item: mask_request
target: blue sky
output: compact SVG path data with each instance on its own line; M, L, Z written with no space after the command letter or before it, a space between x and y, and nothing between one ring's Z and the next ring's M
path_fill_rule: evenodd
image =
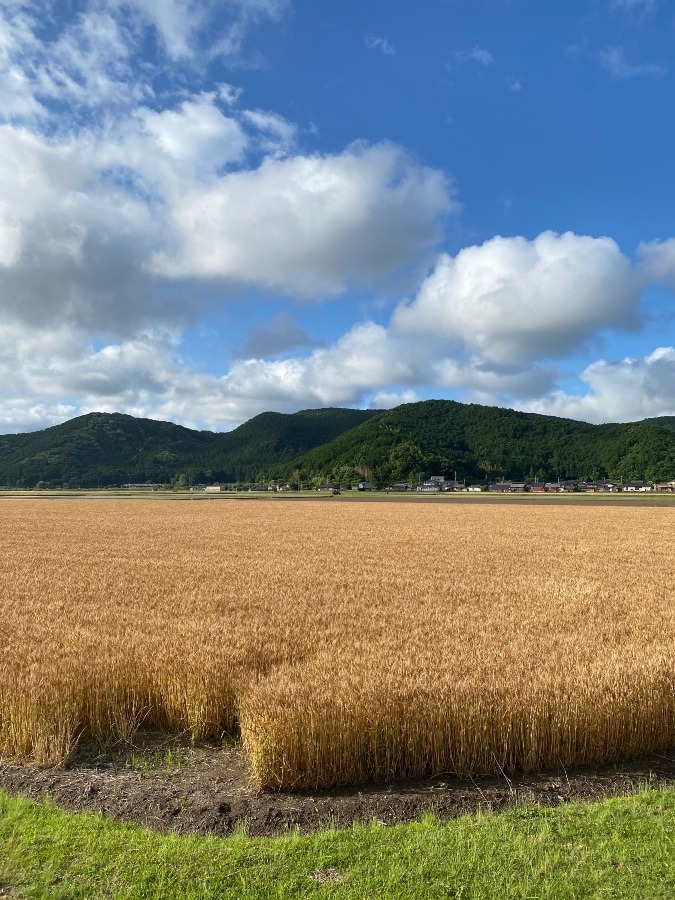
M291 411L322 406L386 407L429 397L452 398L601 422L675 414L675 117L673 113L675 8L665 0L591 0L553 4L537 0L425 0L419 3L283 0L5 0L0 8L0 432L32 431L93 410L118 411L224 431L265 410Z

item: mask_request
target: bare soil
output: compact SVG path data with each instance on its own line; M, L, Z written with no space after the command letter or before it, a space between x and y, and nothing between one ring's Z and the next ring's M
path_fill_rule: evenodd
M555 806L574 800L594 800L632 793L646 786L654 788L675 785L675 748L626 762L532 774L460 778L449 774L376 786L364 785L325 792L299 793L257 791L250 782L246 760L239 746L191 745L187 740L147 733L138 739L137 745L101 749L84 748L66 769L44 769L0 758L0 789L38 799L48 796L59 806L70 811L89 811L164 832L228 835L238 828L253 836L274 836L294 828L307 833L328 827L345 827L354 822L393 824L418 820L426 812L447 820L477 810L501 812L519 802Z

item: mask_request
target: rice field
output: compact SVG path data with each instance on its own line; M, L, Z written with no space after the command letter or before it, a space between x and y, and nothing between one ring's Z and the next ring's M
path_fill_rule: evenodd
M0 753L49 765L65 763L81 740L131 740L139 727L160 727L214 740L240 732L256 783L267 788L308 788L447 772L486 773L611 760L675 744L675 510L670 508L453 504L237 501L173 502L150 500L3 500L0 506Z

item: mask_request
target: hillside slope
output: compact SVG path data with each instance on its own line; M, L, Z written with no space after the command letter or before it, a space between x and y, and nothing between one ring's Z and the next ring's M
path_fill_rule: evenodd
M675 477L675 434L662 427L643 423L592 425L572 420L451 401L432 400L400 406L382 413L338 437L329 444L315 448L278 469L287 478L292 470L302 469L307 475L348 482L354 472L373 479L377 485L402 480L414 480L433 473L470 480L505 477L551 479L559 476L590 479L609 477L617 479L647 478L657 480Z
M56 426L32 433L0 436L0 484L30 488L41 482L56 486L67 484L85 487L105 486L133 482L167 482L183 473L193 481L251 479L269 464L276 464L333 439L339 434L374 415L371 411L344 409L305 410L294 414L263 413L228 433L197 431L170 423L118 414L90 413Z
M95 487L135 482L170 482L182 474L194 482L217 481L232 482L277 477L293 480L319 478L346 483L365 476L379 486L402 480L414 481L434 473L471 481L488 478L551 479L559 477L667 480L675 477L675 431L669 427L670 417L625 424L591 425L577 421L451 401L430 400L382 411L342 409L305 410L294 414L262 413L227 434L197 431L169 423L118 414L92 413L35 433L0 436L0 484L23 487L39 485Z
M642 420L642 424L648 424L663 428L670 431L675 431L675 416L661 416L659 417L649 418Z

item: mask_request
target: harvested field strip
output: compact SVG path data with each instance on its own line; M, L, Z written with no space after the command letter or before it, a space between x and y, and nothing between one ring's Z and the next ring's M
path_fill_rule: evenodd
M78 739L128 738L143 724L214 738L240 728L256 779L265 787L309 787L443 772L489 772L598 761L629 756L675 743L675 510L665 508L448 505L347 504L332 500L318 503L167 503L159 501L2 501L0 581L0 752L49 764L67 761Z

